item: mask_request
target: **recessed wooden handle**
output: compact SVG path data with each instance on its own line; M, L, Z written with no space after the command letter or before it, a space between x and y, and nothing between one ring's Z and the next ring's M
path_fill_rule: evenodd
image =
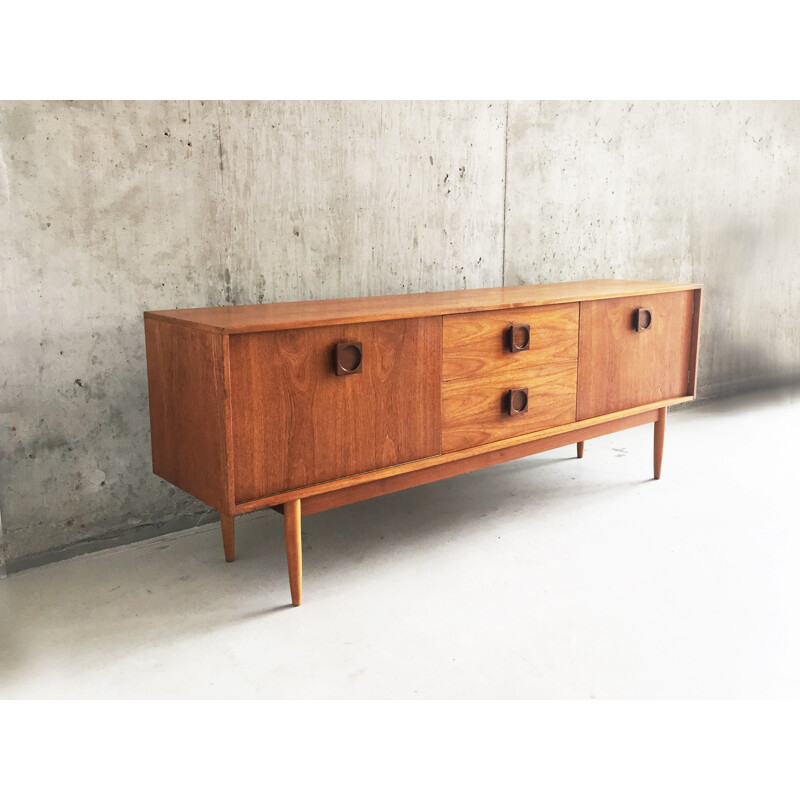
M528 412L528 387L511 389L507 393L507 406L509 415L514 416Z
M340 376L361 373L363 365L362 342L344 342L336 344L335 353L335 365L336 375Z
M510 352L514 353L530 349L530 324L515 324L510 326L507 332L507 345Z
M638 332L643 332L648 330L652 327L653 316L652 309L648 308L639 308L635 310L633 322L634 330Z

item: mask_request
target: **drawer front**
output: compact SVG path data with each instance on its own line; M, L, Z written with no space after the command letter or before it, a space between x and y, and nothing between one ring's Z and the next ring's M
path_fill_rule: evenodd
M436 317L232 335L230 339L231 393L235 495L237 503L267 496L275 493L439 454L441 438L441 317ZM337 345L360 344L361 360L354 348L340 348L337 362Z
M485 377L471 381L453 381L442 383L442 452L450 452L504 439L576 421L576 404L577 361L566 361L534 367L525 366L498 374L487 373ZM509 392L515 389L527 389L527 406L522 413L510 413ZM519 411L519 400L514 398Z
M442 375L444 381L465 380L514 371L523 365L532 366L578 359L579 303L571 303L544 307L535 307L452 315L443 317L443 358ZM512 351L510 344L510 332L513 325L530 327L528 349ZM520 331L522 339L519 343L524 344L524 332Z
M689 384L690 357L695 291L678 292L581 302L577 417L581 420L647 404L692 394Z

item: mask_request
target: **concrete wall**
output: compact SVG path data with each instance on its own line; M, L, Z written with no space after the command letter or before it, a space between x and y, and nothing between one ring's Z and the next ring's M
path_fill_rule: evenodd
M698 396L709 397L800 376L800 103L661 103L603 102L510 104L508 140L508 172L505 279L508 284L600 277L678 280L705 284Z
M204 506L151 474L141 312L147 309L467 288L604 276L703 281L707 288L700 377L701 397L796 375L800 361L800 277L794 263L800 240L800 103L394 103L357 102L240 103L39 103L0 103L0 301L4 321L0 350L0 499L4 536L1 553L13 569L103 540L116 543L196 524L214 517Z

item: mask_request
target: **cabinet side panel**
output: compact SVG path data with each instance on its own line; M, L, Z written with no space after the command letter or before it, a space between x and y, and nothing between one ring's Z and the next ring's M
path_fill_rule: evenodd
M699 288L694 291L694 300L692 330L692 334L690 347L689 380L688 392L695 398L697 394L698 368L699 348L701 319L702 289Z
M146 318L145 328L153 468L154 473L213 507L225 511L231 506L226 475L226 442L223 338L219 335Z

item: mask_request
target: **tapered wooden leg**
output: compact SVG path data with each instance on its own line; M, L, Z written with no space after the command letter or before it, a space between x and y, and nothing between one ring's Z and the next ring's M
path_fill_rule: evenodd
M584 451L584 441L581 441L577 442L577 458L581 459L582 457L583 459Z
M297 607L301 604L302 596L302 558L301 535L301 500L288 500L284 505L284 522L286 549L292 604Z
M234 517L222 514L220 516L225 557L227 562L233 562L235 558L235 546L234 523Z
M665 433L667 408L665 407L658 410L658 418L654 425L654 480L660 479Z

